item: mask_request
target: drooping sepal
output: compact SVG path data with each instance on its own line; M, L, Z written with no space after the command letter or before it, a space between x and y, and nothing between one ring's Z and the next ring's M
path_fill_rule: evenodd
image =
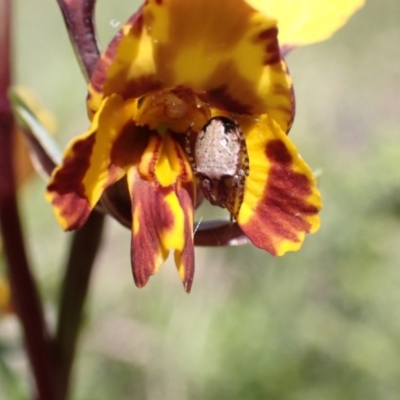
M125 101L118 95L113 95L104 100L93 120L89 131L73 140L68 147L64 155L62 164L54 170L46 193L47 200L52 203L58 221L65 230L79 229L84 223L105 189L114 183L124 175L129 167L137 162L143 149L146 145L148 131L142 133L143 128L135 126L131 120L132 110L135 106L135 102Z
M159 236L159 230L169 226L170 222L173 218L169 209L164 206L164 194L160 191L154 192L155 186L150 182L140 179L135 168L131 168L127 176L129 190L131 195L132 217L131 261L133 274L136 285L139 287L145 286L150 276L156 273L161 265L168 256L169 250L162 245Z
M174 250L174 256L176 265L186 291L190 291L194 273L194 250L192 230L193 220L194 186L193 188L191 171L183 152L178 143L168 134L161 136L154 134L150 139L147 147L143 153L138 169L132 167L128 173L128 185L131 197L132 211L132 247L131 256L133 273L136 285L141 287L146 284L151 275L155 274L168 255L170 250Z

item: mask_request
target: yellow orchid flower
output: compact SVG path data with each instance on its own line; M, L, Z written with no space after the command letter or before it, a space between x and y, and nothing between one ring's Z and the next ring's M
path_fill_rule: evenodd
M194 247L196 235L193 230L194 209L203 195L213 204L228 208L234 228L257 246L279 256L299 249L306 234L315 232L319 227L320 196L311 171L287 136L294 117L294 103L292 83L278 41L277 19L269 17L261 2L238 0L190 0L148 0L119 31L97 64L90 81L87 104L91 125L86 133L74 139L65 152L62 164L54 170L47 191L47 198L53 205L57 219L65 230L80 229L105 192L119 183L117 196L128 196L132 241L131 259L135 282L140 287L144 286L165 260L170 250L174 251L176 265L186 291L190 290L194 273Z

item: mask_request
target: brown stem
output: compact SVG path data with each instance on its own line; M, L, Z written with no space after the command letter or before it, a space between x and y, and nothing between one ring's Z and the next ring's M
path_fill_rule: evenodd
M59 314L55 344L56 359L58 367L58 385L60 400L67 398L67 395L73 361L75 355L78 336L81 324L82 314L87 293L91 274L96 254L100 244L103 229L104 215L93 211L87 222L80 230L75 232L72 241L64 279L62 285Z
M44 321L42 308L37 288L29 267L24 245L17 205L15 180L12 159L12 136L14 123L9 102L7 97L7 93L11 80L11 0L0 0L0 222L4 247L13 299L22 327L27 351L34 377L39 398L43 400L49 400L56 399L54 386L55 382L51 361L49 339Z
M238 246L246 244L250 242L237 223L232 223L227 220L210 220L212 221L195 222L194 233L194 242L195 246Z
M96 0L57 0L63 15L64 19L73 47L82 70L87 80L89 80L95 67L100 55L97 43L93 21L93 17Z
M67 399L73 362L76 350L84 305L86 298L93 265L100 243L103 229L104 216L94 210L84 226L73 235L65 276L62 285L55 345L55 353L57 365L59 395L61 400ZM76 55L86 79L88 81L95 67L100 55L96 39L93 21L93 14L96 0L57 0L62 12L67 29Z

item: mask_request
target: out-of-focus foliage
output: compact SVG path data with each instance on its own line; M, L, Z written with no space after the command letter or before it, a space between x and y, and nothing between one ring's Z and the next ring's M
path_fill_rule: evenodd
M320 187L324 202L321 231L309 238L300 252L276 259L252 247L224 249L197 249L196 279L190 296L183 293L172 263L167 263L142 291L134 287L129 264L130 232L113 221L108 221L107 236L97 262L75 375L74 400L144 399L185 400L243 399L326 400L397 400L400 392L400 170L400 118L399 114L400 54L398 50L400 3L395 0L368 0L366 6L330 41L294 51L288 58L297 96L297 116L291 133L303 155L315 170L321 170ZM87 126L85 111L85 84L73 56L56 2L41 0L17 0L16 5L16 82L34 91L58 118L60 143L64 145L72 135L83 132ZM20 191L30 253L40 279L50 320L57 297L68 235L61 232L43 196L45 183L37 179ZM98 21L103 45L112 36L130 12L131 2L105 0L98 3ZM9 346L18 341L10 333L9 321L0 320L0 340ZM24 368L15 345L7 354L7 363L17 372ZM197 217L208 217L208 209L199 210ZM0 386L0 399L9 399Z

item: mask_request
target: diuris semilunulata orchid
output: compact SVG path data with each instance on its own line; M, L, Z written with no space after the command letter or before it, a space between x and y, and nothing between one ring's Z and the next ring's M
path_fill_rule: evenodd
M282 6L289 1L234 0L148 0L128 21L114 38L97 64L90 81L87 107L91 124L88 131L71 142L65 152L62 164L54 170L47 191L47 198L53 205L57 219L65 230L80 229L107 189L120 182L130 203L127 219L132 231L131 257L134 279L139 288L144 286L165 260L170 250L174 250L175 262L186 291L190 291L194 273L194 210L202 196L185 147L185 137L190 133L192 142L213 117L230 119L241 129L248 158L248 170L239 203L235 212L235 228L256 246L277 256L300 249L306 233L312 233L319 229L321 201L314 176L287 135L294 119L294 97L292 83L282 52L296 46L324 39L332 34L363 1L347 2L332 11L329 24L310 24L312 32L297 27L298 33L284 19L285 14L292 14ZM278 26L281 32L284 42L278 43ZM290 1L292 10L301 2ZM229 193L230 187L221 186Z

